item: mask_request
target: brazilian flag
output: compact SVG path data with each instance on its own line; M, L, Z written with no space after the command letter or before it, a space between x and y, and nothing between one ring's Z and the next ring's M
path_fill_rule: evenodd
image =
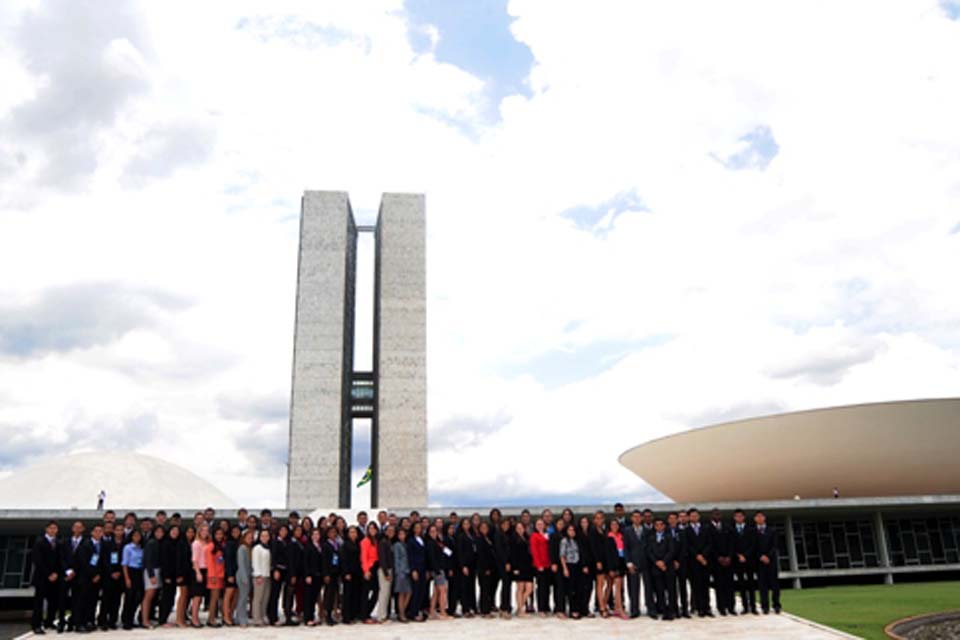
M363 476L357 485L357 488L360 488L366 484L372 481L373 475L372 466L368 466Z

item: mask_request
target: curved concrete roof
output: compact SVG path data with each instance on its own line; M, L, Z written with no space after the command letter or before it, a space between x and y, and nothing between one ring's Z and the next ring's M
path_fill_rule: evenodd
M209 506L227 508L236 506L234 501L210 483L184 468L160 459L142 454L110 451L78 454L49 458L0 480L0 509L92 509L96 507L97 497L102 488L107 492L105 508L116 509L203 507Z
M747 419L695 429L651 441L622 453L619 462L676 502L761 500L830 497L836 485L842 497L864 497L945 494L960 494L960 398L903 401L835 407Z

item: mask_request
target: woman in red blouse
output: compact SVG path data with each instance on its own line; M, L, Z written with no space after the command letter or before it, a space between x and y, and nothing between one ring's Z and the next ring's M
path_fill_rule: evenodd
M543 519L538 519L535 523L535 531L530 538L530 549L536 578L537 594L537 606L540 617L546 617L550 610L549 597L552 580L552 574L550 570L549 539Z
M207 580L207 586L210 591L210 597L207 620L207 626L216 627L223 626L217 621L220 596L225 580L224 548L225 534L221 527L214 530L213 542L206 547Z

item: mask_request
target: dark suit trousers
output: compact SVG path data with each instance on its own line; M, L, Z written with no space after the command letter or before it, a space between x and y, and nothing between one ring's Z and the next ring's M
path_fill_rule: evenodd
M58 581L59 589L58 598L59 618L58 623L62 625L67 624L67 611L71 610L71 617L70 624L73 624L73 613L76 609L76 603L73 602L74 598L74 588L77 578L75 574L72 580L67 580L63 578Z
M730 610L733 604L733 565L722 566L717 558L711 562L711 571L717 606L718 610L722 612Z
M418 572L419 579L415 580L411 577L412 592L411 597L406 614L409 620L421 615L426 591L426 579L422 572Z
M690 564L690 576L692 591L692 608L698 613L707 613L710 611L709 590L709 565L705 567L699 562L693 559Z
M462 611L465 615L468 612L476 612L477 608L476 597L476 577L474 569L470 568L468 576L464 576L460 571L460 584L461 590L460 595L461 599Z
M448 575L448 607L447 611L448 615L452 616L456 614L457 606L461 598L461 584L463 579L462 572L457 569L453 569L452 575ZM464 607L463 612L467 611Z
M268 599L267 610L267 618L271 625L278 621L278 606L284 583L275 579L271 576L270 590Z
M491 613L494 608L495 593L497 578L495 573L491 570L490 574L482 574L478 576L480 592L479 607L479 612L485 615Z
M102 627L115 627L118 623L121 598L123 591L123 583L122 578L114 579L108 576L104 585L99 617L98 624Z
M499 610L502 612L511 612L512 608L511 604L512 598L512 576L506 572L505 568L501 568L499 577L500 581L500 603Z
M751 611L756 608L754 577L754 571L749 561L745 563L736 561L734 565L735 569L736 587L740 594L741 602L744 611Z
M640 599L641 597L641 582L643 578L642 572L638 567L632 573L628 573L626 578L629 601L629 612L631 617L638 617L641 613Z
M668 565L667 571L662 571L653 566L651 570L651 579L653 583L654 592L655 610L659 615L668 615L672 616L676 608L675 576L672 566Z
M84 580L81 584L80 596L82 600L81 609L81 620L76 623L88 626L94 625L96 621L96 614L98 602L100 601L101 587L100 583L94 583L89 580Z
M125 589L122 616L122 622L124 626L132 626L135 621L135 614L142 602L144 589L143 574L143 569L128 568L131 582L131 588Z
M780 601L780 593L778 577L778 568L775 560L771 560L770 564L757 563L757 575L761 607L765 612L769 610L770 606L770 592L772 591L773 608L778 610L781 608Z
M335 605L336 596L338 592L338 577L331 575L329 583L324 585L323 596L323 604L327 623L333 620L333 613Z
M675 613L688 613L690 608L688 601L689 562L685 560L680 562L680 566L675 569L675 580L677 584L677 588L679 604L679 610Z
M52 626L56 616L58 608L58 601L60 589L59 581L50 582L45 575L42 584L35 588L34 604L31 624L34 629L41 627L44 623L48 626ZM46 602L46 615L44 618L44 602Z

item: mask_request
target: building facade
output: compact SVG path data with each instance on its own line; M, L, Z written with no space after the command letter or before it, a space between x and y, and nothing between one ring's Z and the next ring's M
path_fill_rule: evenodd
M422 194L384 194L375 226L357 226L346 192L307 191L302 198L291 396L287 506L305 509L320 507L351 507L351 474L353 421L361 418L371 420L371 505L425 505L427 501L426 458L426 263L425 200ZM373 233L375 244L373 371L354 370L356 294L357 234ZM381 463L381 452L390 456Z

